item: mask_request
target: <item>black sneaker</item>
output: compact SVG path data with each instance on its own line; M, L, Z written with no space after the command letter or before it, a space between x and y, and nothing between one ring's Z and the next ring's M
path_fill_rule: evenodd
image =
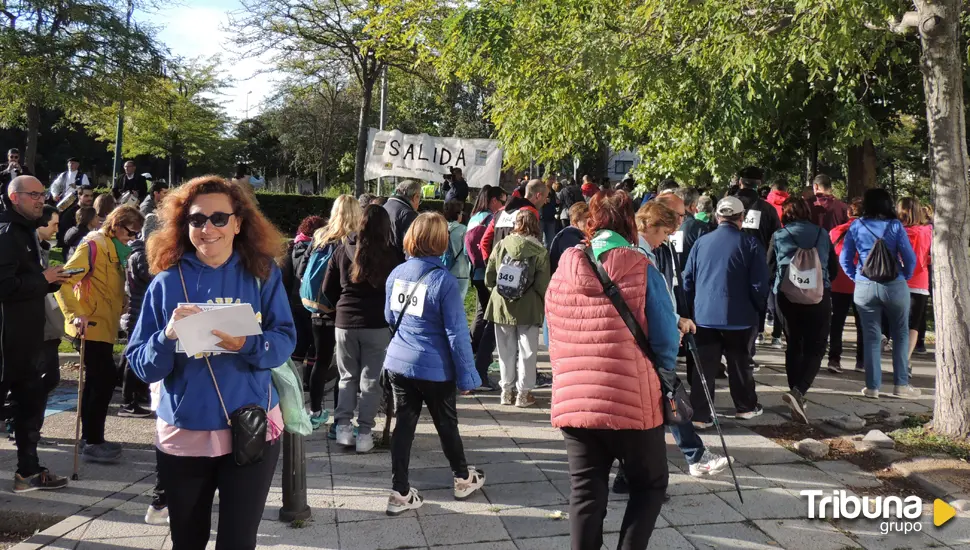
M617 472L612 489L614 494L629 494L629 485L624 472L621 467Z
M25 478L15 473L14 486L13 492L18 493L23 493L38 490L51 490L60 489L66 487L68 483L68 479L51 473L45 468L41 472Z
M841 366L840 361L834 360L829 360L827 368L828 368L828 371L834 374L842 374L843 370Z
M916 348L915 346L914 352L922 354L926 354L927 350L924 344L917 344Z
M552 387L552 376L547 375L543 373L537 373L536 378L536 383L535 388L545 388Z
M120 408L118 414L119 417L134 418L147 418L153 415L152 411L143 407L137 403L133 403L131 404L125 405Z

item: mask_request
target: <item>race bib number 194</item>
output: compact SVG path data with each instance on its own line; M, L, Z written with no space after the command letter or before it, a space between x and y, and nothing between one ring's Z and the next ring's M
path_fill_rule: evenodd
M391 311L402 312L410 294L410 302L405 313L411 315L418 317L422 317L427 291L427 284L418 284L412 295L411 292L415 285L414 283L396 279L392 287L391 306Z

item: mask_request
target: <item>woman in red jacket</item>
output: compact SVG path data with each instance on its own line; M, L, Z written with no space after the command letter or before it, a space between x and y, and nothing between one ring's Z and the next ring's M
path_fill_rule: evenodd
M910 360L917 343L919 329L925 322L929 297L932 232L932 226L925 224L924 211L918 198L912 197L906 197L897 202L897 215L904 226L912 247L916 256L915 269L912 278L907 281L910 290L909 345L908 353ZM912 366L910 361L910 372Z
M552 425L561 429L565 440L571 477L570 522L572 550L599 548L603 545L603 527L609 491L609 472L615 459L619 459L628 479L630 496L619 536L624 549L646 549L663 500L668 478L659 379L653 363L645 356L604 291L581 246L566 250L546 294L546 312L550 335L550 356L553 370ZM593 252L605 268L647 336L654 353L658 368L675 369L679 340L677 319L662 276L632 244L638 242L632 201L627 193L609 190L596 193L590 201L586 232Z
M830 331L828 369L832 373L839 374L843 372L841 365L841 357L843 349L843 334L848 311L852 308L855 321L857 341L855 371L864 372L861 324L856 311L853 306L853 299L855 284L844 272L841 267L831 284L832 300L832 319ZM853 221L861 215L863 202L861 198L856 198L851 203L849 210L850 216L849 221L832 229L829 234L835 249L836 254L841 254L845 235Z

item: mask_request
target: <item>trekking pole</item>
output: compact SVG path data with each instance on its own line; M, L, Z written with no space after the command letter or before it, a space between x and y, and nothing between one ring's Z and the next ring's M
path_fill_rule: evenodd
M712 420L720 439L723 451L727 459L734 483L737 492L741 503L743 504L743 498L739 483L734 470L732 461L727 449L725 440L718 419L713 399L708 387L693 334L688 332L685 336L689 352L692 354L701 386L710 409Z
M80 329L80 363L78 389L78 395L76 413L74 454L73 459L73 473L71 477L72 482L79 479L78 473L79 469L79 455L80 435L83 393L85 382L85 369L86 326Z

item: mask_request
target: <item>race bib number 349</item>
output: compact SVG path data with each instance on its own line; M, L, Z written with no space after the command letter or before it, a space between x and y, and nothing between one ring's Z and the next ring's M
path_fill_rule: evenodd
M392 289L391 302L391 311L401 312L404 308L404 306L410 295L410 302L405 313L411 315L418 317L422 317L427 293L427 285L423 283L417 285L415 290L415 283L395 279ZM411 294L414 288L413 295Z

